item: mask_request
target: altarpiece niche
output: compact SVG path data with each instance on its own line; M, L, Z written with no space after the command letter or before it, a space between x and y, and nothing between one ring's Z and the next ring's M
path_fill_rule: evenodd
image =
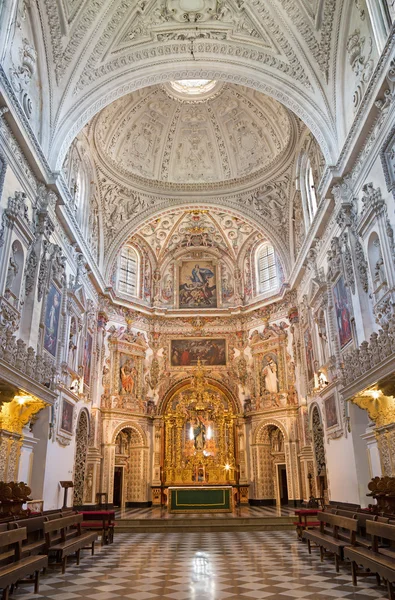
M234 426L235 417L231 401L218 389L209 384L204 375L204 371L199 361L198 365L191 380L190 386L176 392L170 400L164 417L165 429L164 485L185 484L189 485L235 483L236 469Z

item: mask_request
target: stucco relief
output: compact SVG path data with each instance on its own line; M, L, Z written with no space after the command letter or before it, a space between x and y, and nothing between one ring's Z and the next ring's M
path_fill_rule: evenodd
M260 173L274 163L289 145L291 132L290 117L287 111L277 102L243 87L224 85L213 98L209 97L204 101L190 97L184 102L170 96L164 88L156 86L132 94L112 104L101 112L95 120L93 136L101 159L111 167L130 177L134 175L158 181L191 183L223 181Z

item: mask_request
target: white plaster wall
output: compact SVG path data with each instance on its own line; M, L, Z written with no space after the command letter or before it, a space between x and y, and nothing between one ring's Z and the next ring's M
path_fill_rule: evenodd
M45 472L43 497L44 501L44 510L49 510L63 507L63 502L64 490L60 486L59 481L73 481L73 476L75 449L75 437L68 447L61 447L56 441L49 440L48 445L47 458ZM72 507L72 501L73 497L72 490L68 490L68 506Z
M353 442L351 436L347 437L342 437L325 444L326 458L329 492L329 500L332 502L340 502L358 504L360 503L359 485L357 479L357 470Z

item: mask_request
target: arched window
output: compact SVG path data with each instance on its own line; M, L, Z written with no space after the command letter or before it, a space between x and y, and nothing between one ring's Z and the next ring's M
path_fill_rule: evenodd
M278 286L278 273L276 257L273 246L269 244L263 244L259 249L257 255L257 270L258 292L260 294L266 293L274 289Z
M118 283L118 287L119 291L133 296L137 296L137 287L138 259L136 251L131 246L125 246L122 250L120 259Z
M312 221L317 211L317 198L315 188L315 184L313 175L313 171L311 166L310 161L308 161L305 176L305 183L306 201L309 217L310 222Z

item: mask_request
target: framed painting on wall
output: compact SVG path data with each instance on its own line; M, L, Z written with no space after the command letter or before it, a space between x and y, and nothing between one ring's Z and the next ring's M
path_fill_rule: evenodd
M348 296L343 277L340 277L333 289L335 310L337 325L340 341L341 350L352 340L351 313Z
M60 315L61 301L61 294L52 281L51 283L48 292L44 321L44 349L54 357L56 357Z
M311 381L314 377L314 359L313 344L310 330L311 329L307 328L304 333L305 354L306 358L307 373L308 377L308 381Z
M196 366L199 359L203 366L226 366L227 362L226 339L209 338L186 338L184 339L173 339L170 343L171 367L187 367Z
M60 425L60 429L69 434L73 434L73 426L74 406L72 403L64 399L63 398L62 404L62 408Z
M179 269L179 281L178 304L179 308L184 309L204 309L217 307L217 278L216 267L212 261L203 260L201 261L189 261L183 262Z
M338 415L337 410L336 399L335 394L324 399L324 411L327 430L338 425Z

